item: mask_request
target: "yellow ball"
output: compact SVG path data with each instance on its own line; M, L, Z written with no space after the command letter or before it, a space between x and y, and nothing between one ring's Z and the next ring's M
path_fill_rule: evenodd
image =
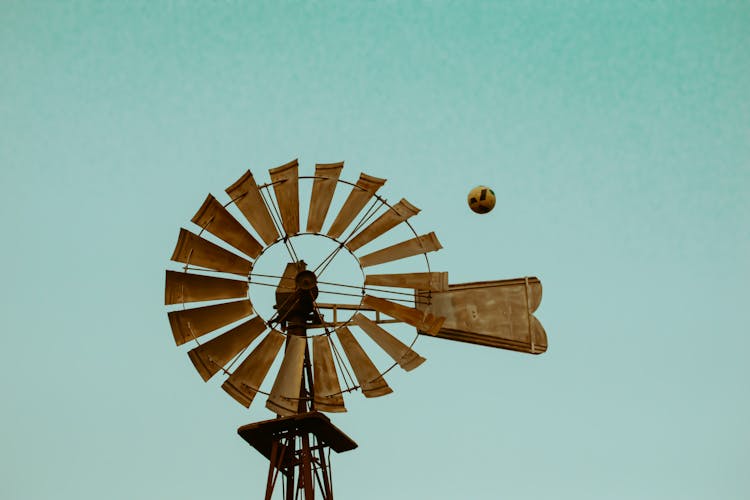
M474 213L484 214L489 212L495 207L496 199L494 192L488 186L477 186L470 191L468 197L468 202L469 206Z

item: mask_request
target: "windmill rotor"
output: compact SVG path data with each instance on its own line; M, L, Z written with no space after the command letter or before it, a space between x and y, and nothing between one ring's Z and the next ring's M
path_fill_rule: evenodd
M223 204L210 193L191 220L200 230L181 229L171 260L183 264L182 269L166 271L165 304L179 306L168 313L176 345L196 344L187 354L205 382L220 373L227 376L221 387L240 404L249 407L258 393L267 395L266 406L279 415L288 416L297 413L300 399L307 399L311 407L329 412L346 411L343 395L359 388L366 397L375 397L392 392L383 375L396 365L410 371L425 359L411 349L418 335L404 343L383 327L398 321L433 333L438 331L441 319L416 307L419 303L428 304L431 290L445 290L446 273L430 272L428 253L441 249L436 233L418 234L408 220L420 211L404 198L392 205L376 193L387 180L361 173L355 183L340 178L343 163L317 165L314 176L300 176L296 160L269 170L270 183L259 185L249 171L225 190L231 201ZM338 254L347 254L356 260L362 277L360 286L328 282L323 274ZM295 239L309 235L325 238L335 244L334 250L312 268L296 253ZM276 274L255 276L254 269L270 248L276 245L286 247L289 259L284 269ZM278 279L275 291L276 311L271 317L261 317L254 306L253 285L271 285L268 280ZM425 268L410 273L370 274L369 268L422 255ZM309 207L304 233L300 223L300 180L312 180ZM413 237L367 252L397 226L406 226ZM316 389L315 394L299 394L305 360L311 358ZM379 369L362 343L363 337L386 353L392 363ZM319 296L337 294L356 298L355 303L318 302ZM293 321L304 323L304 335L290 334L290 313L298 313ZM335 192L342 189L349 191L337 213L332 212ZM267 376L273 377L271 391L262 389ZM241 221L230 212L233 205L245 219ZM339 321L342 310L350 313L347 319ZM334 311L333 322L323 319ZM324 233L325 219L333 219ZM278 364L278 372L271 373L273 364ZM306 308L304 319L298 314Z

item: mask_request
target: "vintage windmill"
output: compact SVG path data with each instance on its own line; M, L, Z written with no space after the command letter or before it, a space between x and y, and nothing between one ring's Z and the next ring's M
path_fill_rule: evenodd
M200 229L197 234L182 228L171 260L182 263L181 270L166 271L165 304L175 307L167 314L176 343L196 345L187 354L205 382L218 373L227 376L221 387L238 402L248 408L259 393L267 396L265 405L277 418L240 427L238 434L270 460L265 498L269 500L279 483L284 499L313 498L317 490L323 499L333 499L330 469L330 449L341 453L357 446L321 412L345 412L344 395L358 389L367 397L378 397L392 392L383 375L396 365L409 372L425 360L411 349L419 334L535 354L547 351L546 333L533 314L541 300L541 282L535 277L448 285L448 273L430 270L428 254L442 248L434 232L418 235L408 220L420 211L404 199L392 205L376 193L386 181L362 173L355 184L339 179L344 163L316 165L314 176L299 176L297 160L269 170L271 182L259 186L250 171L225 190L231 200L224 205L210 194L192 219ZM362 275L347 283L325 281L323 274L338 255L347 255L357 263ZM297 252L294 240L306 234L330 240L332 251L315 263ZM284 246L288 255L273 274L259 274L256 266L270 248ZM265 286L275 288L275 312L264 317L254 310L254 294ZM300 180L311 186L305 232L300 229ZM322 230L338 186L349 192L326 232ZM417 329L409 344L385 329L384 325L401 322ZM372 273L373 267L410 263L424 256L415 272ZM407 239L382 247L388 232L406 227ZM349 303L321 300L325 296L357 297ZM278 367L269 391L264 382L273 365ZM249 225L242 223L229 210L241 212ZM374 359L387 353L388 363L379 365ZM196 307L185 307L196 302L210 302Z

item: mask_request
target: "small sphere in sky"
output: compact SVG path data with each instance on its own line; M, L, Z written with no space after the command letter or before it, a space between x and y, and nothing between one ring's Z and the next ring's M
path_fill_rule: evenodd
M474 213L484 214L490 212L494 207L496 202L496 198L493 190L486 186L481 185L474 188L469 192L468 201L469 206Z

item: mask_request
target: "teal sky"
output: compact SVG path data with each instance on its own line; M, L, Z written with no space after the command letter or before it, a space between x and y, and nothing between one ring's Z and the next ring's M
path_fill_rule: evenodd
M247 412L215 386L202 384L182 350L174 348L163 304L164 275L181 224L185 226L208 192L220 194L249 167L263 180L267 169L297 158L308 176L316 163L345 160L344 178L354 180L361 171L389 179L382 194L394 202L404 196L423 210L414 223L419 232L437 231L444 248L430 260L434 269L450 271L451 283L538 275L546 292L537 315L548 332L550 351L538 357L423 338L416 349L429 360L415 372L392 374L393 394L380 399L348 398L349 413L332 417L361 447L334 459L336 498L693 499L750 497L750 363L746 305L750 273L750 4L743 2L234 2L4 2L0 3L0 178L3 227L0 331L4 355L0 370L0 497L10 499L155 499L256 498L264 488L266 465L235 433L238 426L271 416L260 404ZM491 185L498 196L497 208L486 217L470 214L465 194L477 184Z

